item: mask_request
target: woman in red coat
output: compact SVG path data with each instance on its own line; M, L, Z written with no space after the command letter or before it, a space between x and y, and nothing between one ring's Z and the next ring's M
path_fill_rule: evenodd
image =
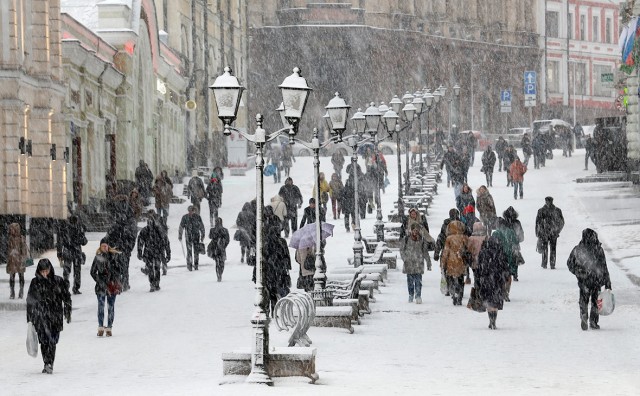
M516 156L514 161L511 165L509 170L511 176L514 189L514 199L518 199L518 188L519 190L519 196L521 200L523 197L523 185L524 175L527 171L527 167L522 163L518 156Z

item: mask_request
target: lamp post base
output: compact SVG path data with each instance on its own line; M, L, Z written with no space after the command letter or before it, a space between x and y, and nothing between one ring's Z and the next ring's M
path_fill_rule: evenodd
M379 218L374 225L376 236L378 242L383 241L384 241L384 222L380 219Z

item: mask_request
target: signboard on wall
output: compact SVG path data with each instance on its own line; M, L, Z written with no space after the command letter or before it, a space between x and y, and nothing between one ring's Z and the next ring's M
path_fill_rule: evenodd
M231 131L231 134L226 139L228 158L228 167L231 175L237 175L244 176L247 169L247 140L239 133L235 131Z

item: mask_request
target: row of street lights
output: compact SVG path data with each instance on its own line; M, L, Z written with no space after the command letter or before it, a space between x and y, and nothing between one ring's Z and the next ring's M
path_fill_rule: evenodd
M296 67L280 86L283 101L278 109L283 123L283 128L269 134L262 128L263 116L256 115L257 127L253 135L231 126L236 118L244 88L233 75L230 68L226 67L223 74L217 78L211 86L218 110L218 116L224 125L224 134L228 136L234 130L256 145L256 296L254 302L255 310L251 321L254 328L254 341L251 356L251 372L246 382L272 384L266 368L266 363L269 347L268 316L267 312L262 251L263 245L262 227L263 223L264 191L263 177L265 144L283 133L288 134L290 143L297 141L314 152L314 174L316 182L315 196L316 202L320 203L319 162L320 149L334 142L340 142L346 138L353 151L351 170L354 176L355 213L354 242L354 266L362 265L363 244L360 229L357 159L358 146L373 140L375 159L378 173L380 177L378 142L392 137L395 132L398 161L398 214L404 217L400 153L400 134L411 127L416 115L420 116L431 108L433 99L445 94L442 86L432 94L428 91L404 94L402 101L396 95L389 103L390 107L383 103L378 107L372 102L363 113L360 108L353 116L354 134L344 137L350 106L336 93L325 108L327 113L324 117L333 135L323 145L319 143L318 131L314 128L312 141L306 142L296 139L299 123L304 112L311 89ZM316 209L316 271L314 275L314 300L317 305L329 305L331 296L326 293L326 272L321 244L320 210ZM377 212L376 233L378 241L384 240L384 228L378 179L376 189ZM409 168L407 147L406 184L407 194L409 190ZM379 139L378 132L381 121L387 136ZM456 84L456 95L460 91ZM399 120L405 123L401 128ZM429 130L427 120L427 135Z

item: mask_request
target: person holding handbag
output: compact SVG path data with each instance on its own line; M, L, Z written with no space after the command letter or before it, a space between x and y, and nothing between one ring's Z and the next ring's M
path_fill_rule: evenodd
M69 291L66 282L60 277L55 275L51 262L47 259L40 259L37 266L35 276L31 282L27 296L27 322L33 324L38 335L44 366L42 373L52 374L55 355L60 333L63 329L63 317L70 324L72 303Z
M100 246L96 253L91 269L90 274L96 283L95 287L98 303L98 329L97 336L101 337L106 333L107 338L112 336L112 326L114 321L116 296L122 292L122 269L119 261L116 256L122 253L112 248L108 245L107 241L104 237L100 242ZM107 328L104 327L104 313L105 299L108 305L108 309Z
M15 278L17 273L19 280L19 292L18 297L19 299L23 298L23 291L25 282L24 278L25 266L25 261L29 255L28 248L26 244L25 238L21 233L21 226L17 223L13 223L9 225L8 232L9 236L7 246L7 262L6 271L9 275L10 295L9 299L15 299Z

